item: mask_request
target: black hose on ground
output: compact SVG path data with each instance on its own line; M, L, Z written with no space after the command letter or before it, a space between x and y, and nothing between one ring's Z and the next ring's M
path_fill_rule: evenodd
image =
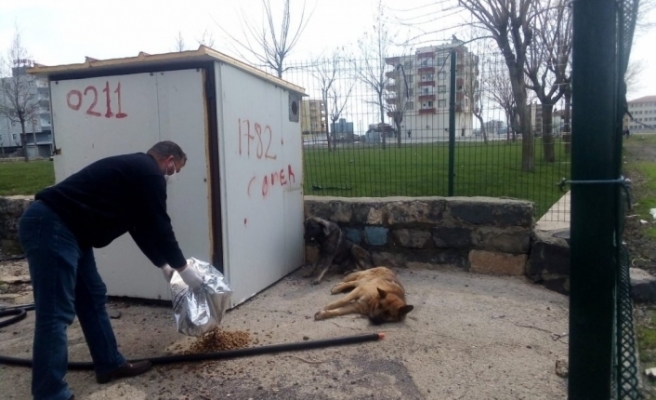
M224 351L210 353L179 355L146 358L156 365L186 362L194 362L238 358L265 354L312 349L325 347L345 345L379 340L384 338L384 333L374 333L329 339L271 345ZM34 308L33 304L21 306L9 307L0 310L0 318L11 316L14 317L0 323L0 328L11 325L18 322L26 317L26 312ZM0 364L15 366L32 367L32 360L9 357L0 355ZM68 362L68 370L93 370L93 362ZM129 362L141 361L146 359L136 359Z

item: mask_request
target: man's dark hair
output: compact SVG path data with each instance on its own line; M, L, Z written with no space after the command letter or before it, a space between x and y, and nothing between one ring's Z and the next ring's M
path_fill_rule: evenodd
M150 154L159 159L168 158L166 157L172 156L176 159L186 162L187 158L186 154L182 151L181 147L175 143L171 141L160 141L154 145L148 150L148 154Z

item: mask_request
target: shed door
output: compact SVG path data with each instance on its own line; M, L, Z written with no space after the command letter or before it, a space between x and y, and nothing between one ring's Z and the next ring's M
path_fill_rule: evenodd
M228 65L220 65L217 75L221 78L217 96L221 113L220 124L220 143L221 159L224 254L227 275L233 290L232 303L237 305L258 293L303 264L304 255L303 228L302 159L301 135L299 122L290 122L289 111L289 92L265 80Z
M202 70L187 70L100 77L52 82L53 127L61 154L55 157L55 173L57 183L92 162L106 156L136 152L145 152L159 140L171 140L179 144L188 156L188 162L180 174L175 176L167 187L168 197L167 206L178 241L185 256L211 261L211 221L209 217L208 160L206 153L207 123ZM155 299L170 299L169 289L160 272L140 251L127 233L104 248L95 250L99 271L108 287L108 295Z

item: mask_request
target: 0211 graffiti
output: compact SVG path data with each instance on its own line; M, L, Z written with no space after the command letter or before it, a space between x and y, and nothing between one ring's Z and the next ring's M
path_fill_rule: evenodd
M79 111L82 107L84 100L88 100L90 103L86 109L85 114L97 117L101 117L104 115L95 108L98 106L98 89L93 85L89 85L82 91L76 89L68 91L66 100L68 107L75 111ZM117 83L116 88L112 91L109 83L107 80L102 91L105 95L105 109L104 118L110 118L114 117L118 119L126 118L128 114L122 111L121 82ZM112 93L117 94L117 113L115 114L112 109Z

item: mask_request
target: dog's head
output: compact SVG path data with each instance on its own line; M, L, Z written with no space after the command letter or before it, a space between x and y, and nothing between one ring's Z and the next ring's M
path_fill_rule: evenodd
M399 322L403 320L408 313L414 309L414 306L405 304L404 300L394 294L388 293L382 289L378 288L379 299L375 307L369 314L369 320L375 325L379 325L388 322Z
M304 227L304 238L306 242L311 242L315 241L318 243L322 243L323 239L328 236L331 232L330 227L330 222L321 218L314 217L310 217L305 220Z

